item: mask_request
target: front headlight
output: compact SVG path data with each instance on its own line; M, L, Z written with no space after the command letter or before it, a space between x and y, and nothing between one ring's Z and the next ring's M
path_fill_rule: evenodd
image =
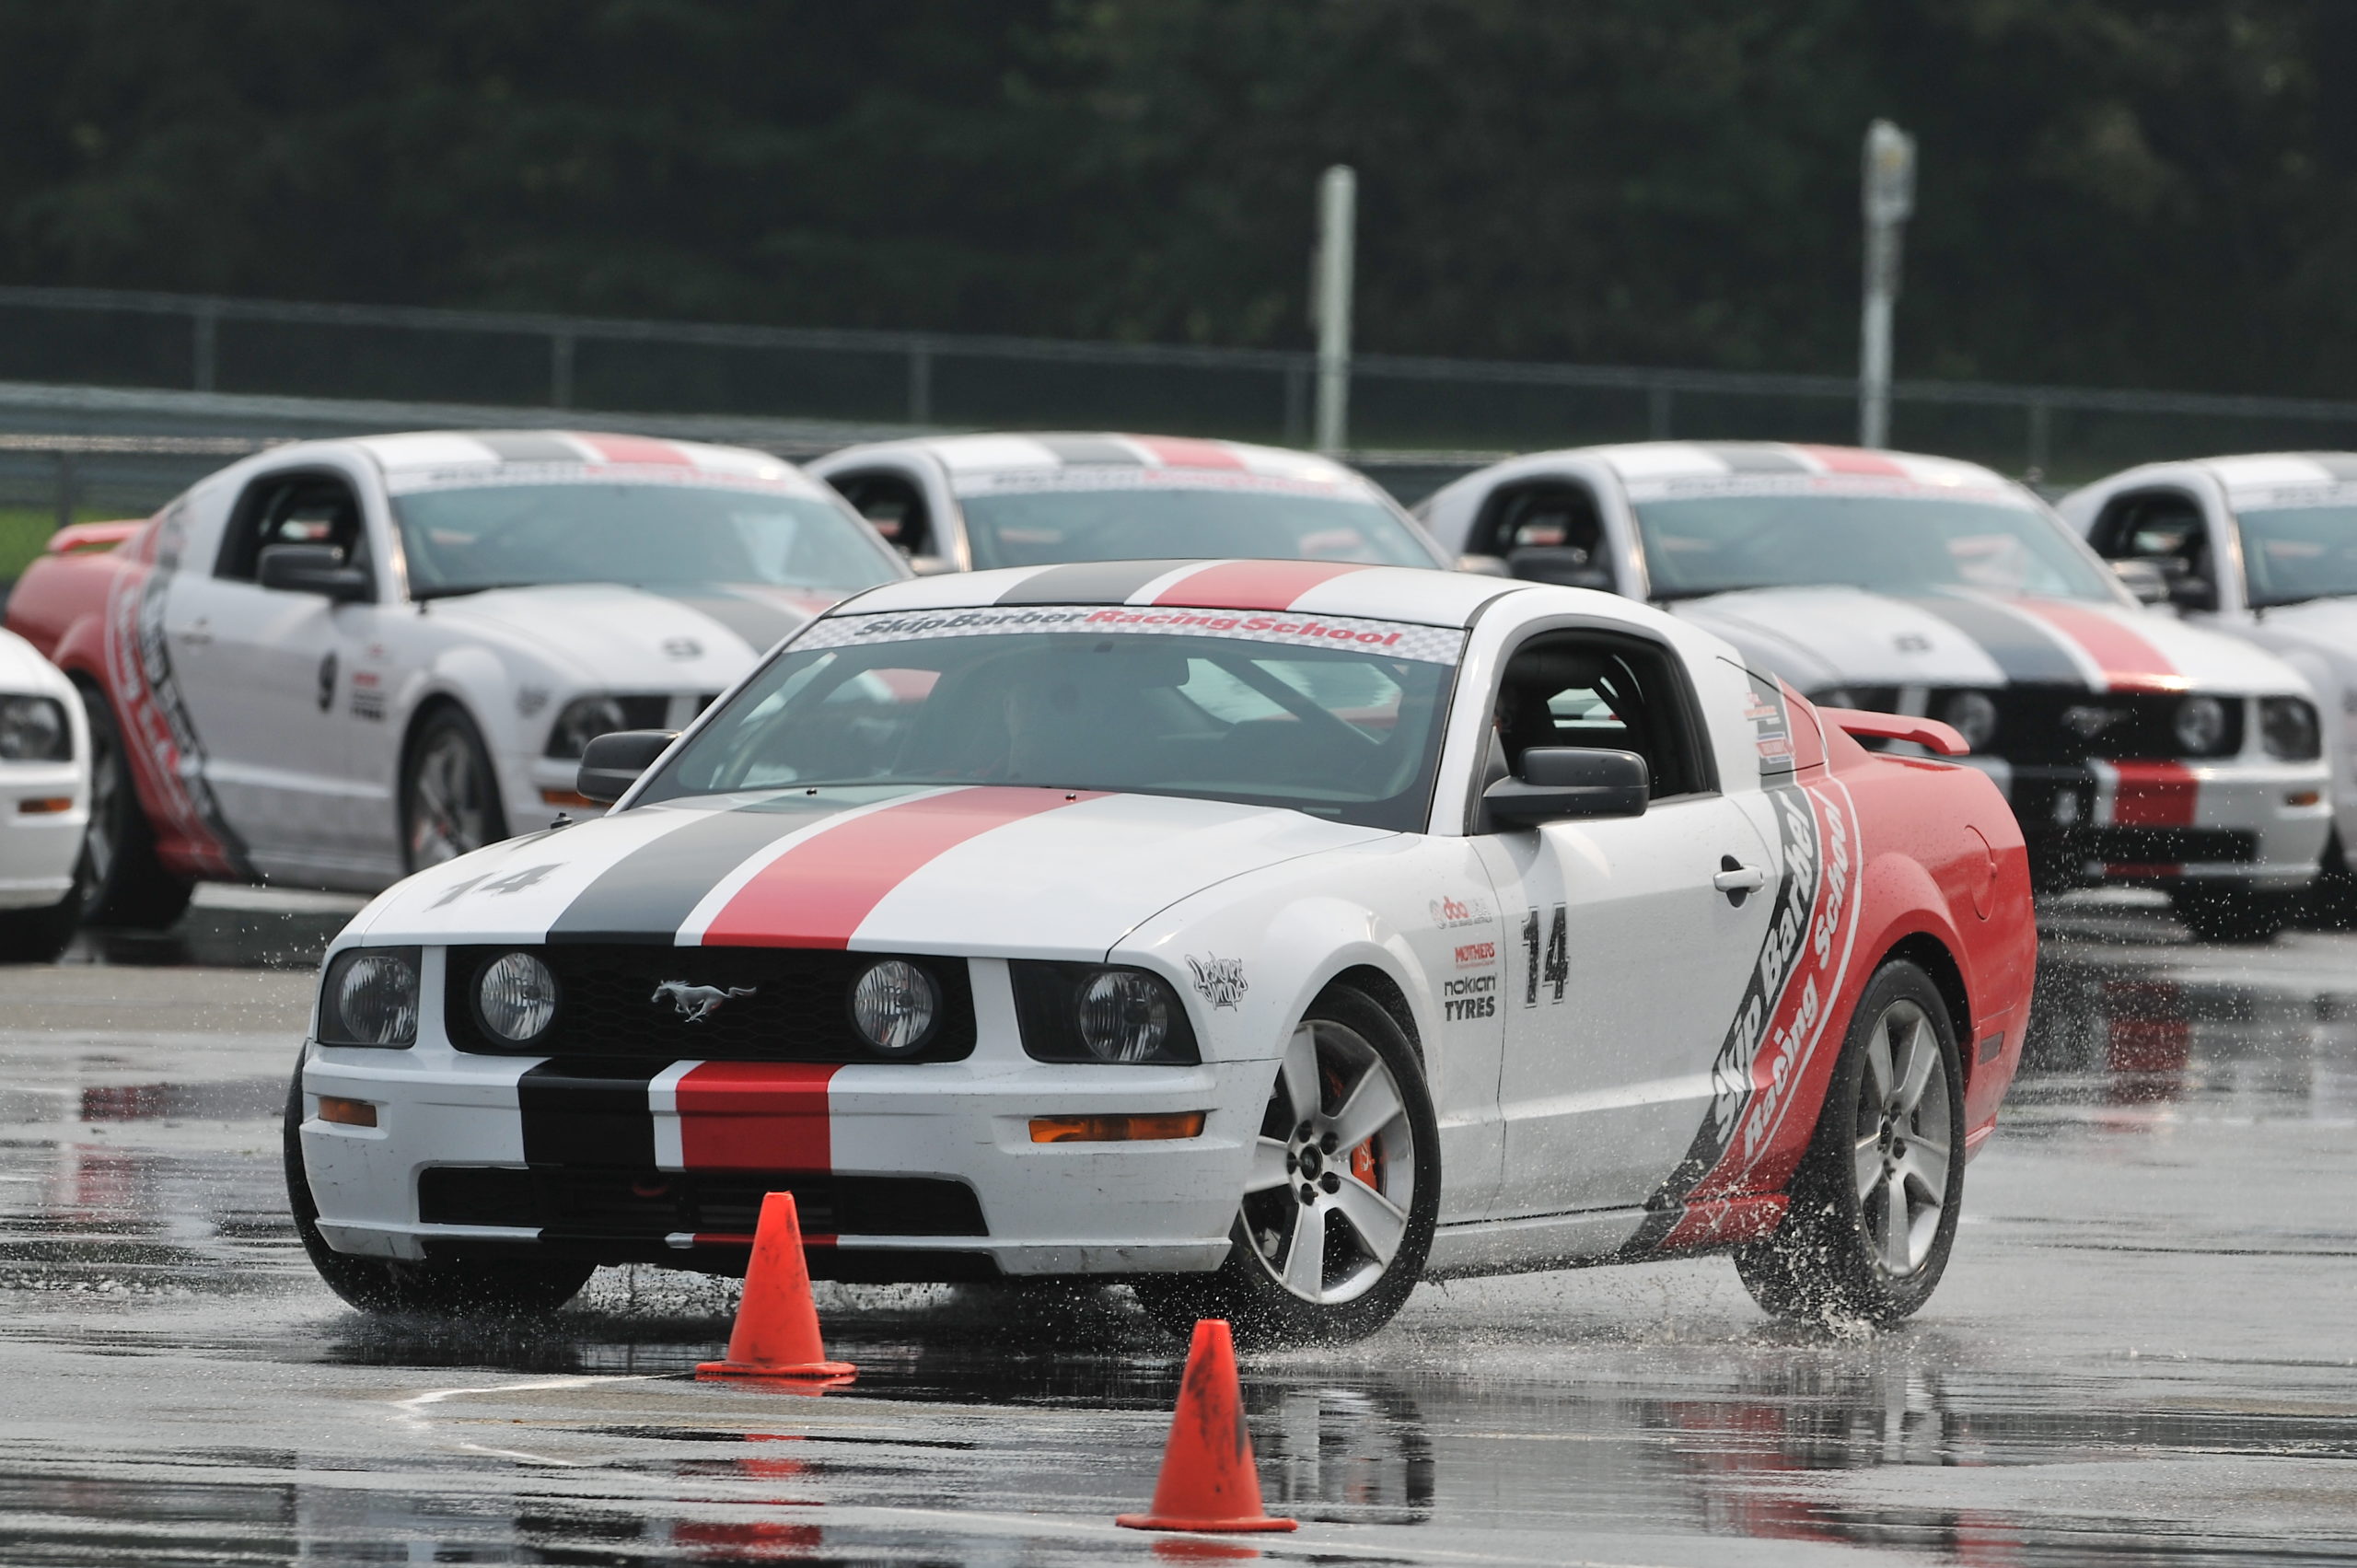
M2260 726L2263 744L2270 756L2287 761L2311 761L2321 755L2320 733L2316 708L2305 700L2293 697L2269 697L2260 700Z
M413 947L353 948L337 955L327 967L319 1004L319 1040L321 1045L408 1048L415 1043L419 1011L421 949Z
M483 968L477 984L476 1005L482 1023L491 1033L510 1043L526 1044L544 1033L553 1019L558 1003L558 988L554 976L539 958L525 951L508 952Z
M1140 970L1110 969L1098 971L1081 987L1077 1000L1077 1024L1083 1043L1097 1060L1117 1063L1148 1062L1159 1053L1169 1034L1170 1018L1177 1003L1163 981Z
M1051 1062L1137 1064L1196 1063L1202 1058L1180 996L1161 977L1142 970L1091 964L1016 960L1010 963L1024 1050L1033 1059Z
M552 760L579 760L590 740L621 730L664 728L670 701L668 696L594 694L569 702L552 723L545 755Z
M2224 748L2229 729L2229 716L2225 704L2217 697L2200 695L2188 697L2179 703L2172 722L2175 738L2189 755L2202 756L2214 755Z
M64 706L52 698L29 695L0 695L0 760L22 761L66 761L71 759L71 733Z
M900 959L888 959L874 964L864 972L853 987L849 1006L854 1027L871 1049L887 1057L903 1057L922 1049L933 1034L935 1022L941 1013L940 991L933 977L917 965Z
M1999 711L1993 700L1984 692L1974 691L1950 692L1936 704L1933 716L1955 729L1974 752L1982 751L1995 737L1999 725Z

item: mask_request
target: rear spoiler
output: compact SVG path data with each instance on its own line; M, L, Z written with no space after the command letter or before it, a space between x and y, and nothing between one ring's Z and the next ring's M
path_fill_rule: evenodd
M80 551L116 547L131 538L145 526L145 519L95 522L71 524L56 531L51 538L46 548L49 553L68 554Z
M1958 732L1947 725L1926 717L1823 706L1817 711L1824 720L1853 737L1914 742L1943 757L1957 757L1968 754L1970 748Z

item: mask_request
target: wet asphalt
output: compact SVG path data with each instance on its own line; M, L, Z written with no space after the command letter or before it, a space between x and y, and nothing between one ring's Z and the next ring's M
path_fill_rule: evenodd
M1111 1527L1150 1496L1181 1353L1113 1291L1074 1299L999 1290L820 1287L831 1351L861 1365L856 1384L816 1397L691 1381L726 1339L735 1285L646 1270L606 1270L564 1314L525 1329L370 1319L343 1307L312 1276L284 1219L276 1122L305 1020L312 959L354 901L208 889L181 928L161 936L86 938L57 967L0 970L0 1563L691 1562L1087 1563L1209 1555L1341 1563L2293 1563L2357 1556L2357 936L2300 932L2260 948L2202 948L2134 896L2073 900L2049 910L2039 1029L1999 1134L1971 1168L1955 1261L1922 1316L1886 1332L1795 1330L1756 1311L1724 1258L1425 1286L1387 1331L1349 1350L1247 1356L1242 1376L1266 1501L1304 1522L1297 1535L1188 1543Z

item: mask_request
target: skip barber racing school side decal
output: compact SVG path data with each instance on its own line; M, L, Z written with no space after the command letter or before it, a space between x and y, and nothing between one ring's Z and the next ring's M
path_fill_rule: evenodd
M1782 867L1765 935L1738 1010L1713 1063L1713 1098L1688 1154L1646 1202L1650 1214L1622 1250L1631 1257L1710 1240L1689 1224L1687 1205L1742 1192L1748 1178L1792 1124L1797 1089L1828 1038L1858 925L1856 881L1857 820L1846 787L1826 776L1803 784L1792 773L1771 768L1761 781L1777 819ZM1757 720L1762 732L1788 736L1799 722L1781 684L1754 673L1754 710L1773 709ZM1805 1117L1797 1126L1805 1137L1814 1121Z

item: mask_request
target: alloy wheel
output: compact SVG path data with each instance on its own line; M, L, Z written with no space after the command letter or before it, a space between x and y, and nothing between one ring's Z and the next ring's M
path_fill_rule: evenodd
M1922 1267L1935 1247L1945 1203L1952 1151L1948 1143L1951 1122L1950 1090L1938 1037L1925 1010L1911 999L1895 1001L1875 1023L1859 1084L1852 1166L1869 1250L1888 1276L1906 1276Z
M489 799L491 783L478 764L477 753L466 736L455 727L442 726L430 733L412 765L408 804L410 865L413 870L447 862L491 842Z
M1240 1213L1255 1256L1272 1279L1296 1297L1321 1306L1355 1300L1380 1281L1407 1234L1415 1192L1417 1148L1400 1088L1376 1050L1356 1031L1332 1021L1306 1020L1292 1036L1267 1108Z

